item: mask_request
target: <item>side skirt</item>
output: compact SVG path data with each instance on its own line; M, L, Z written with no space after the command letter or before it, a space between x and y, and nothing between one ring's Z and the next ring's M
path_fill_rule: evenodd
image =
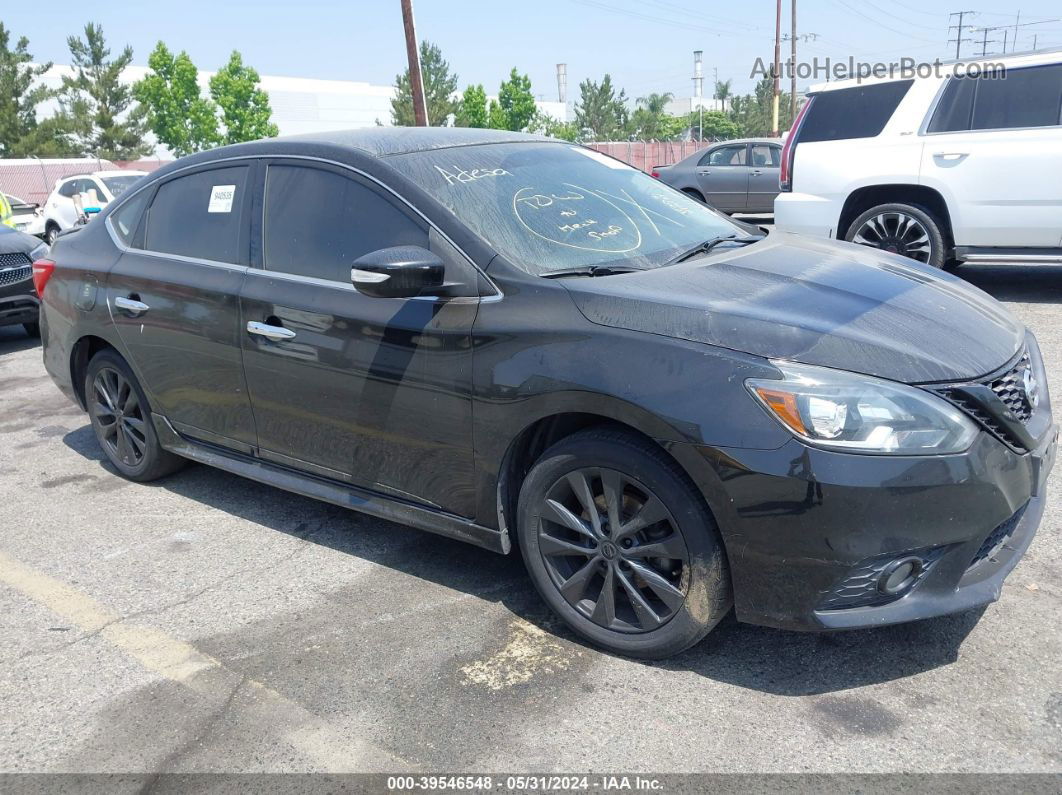
M244 477L291 492L330 503L377 517L462 541L502 554L508 554L511 548L508 532L487 528L455 515L422 507L367 490L298 471L253 457L223 450L182 437L163 416L152 413L152 420L161 445L177 455Z

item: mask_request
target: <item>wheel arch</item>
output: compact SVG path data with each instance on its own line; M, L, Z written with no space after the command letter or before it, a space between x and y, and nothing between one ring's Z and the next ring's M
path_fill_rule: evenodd
M951 216L946 199L939 191L924 185L904 183L895 183L863 186L852 191L845 201L839 217L836 232L837 239L844 240L853 221L861 214L875 205L899 202L919 205L930 211L941 224L941 231L949 250L954 246Z
M122 355L117 346L102 337L95 335L85 335L78 339L71 349L69 365L72 386L79 405L83 410L87 410L87 397L85 393L85 382L89 360L101 350L113 350Z
M628 433L659 449L672 460L687 478L718 526L722 518L713 506L719 506L725 494L716 474L703 457L689 454L689 443L666 441L679 437L674 431L668 432L658 426L660 420L640 422L635 412L614 410L618 407L588 408L573 406L568 409L544 413L527 422L509 441L499 462L493 490L498 528L507 534L514 525L520 488L529 471L544 451L557 442L580 431L597 427L614 429ZM725 534L721 532L720 537L725 549Z

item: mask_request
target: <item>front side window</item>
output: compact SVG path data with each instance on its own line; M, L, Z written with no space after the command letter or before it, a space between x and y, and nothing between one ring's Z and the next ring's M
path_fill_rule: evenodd
M72 198L77 192L77 186L80 180L70 180L61 185L58 190L59 195L68 198Z
M353 178L336 172L305 166L272 165L267 169L263 229L263 262L265 269L350 284L351 266L358 257L379 249L404 245L428 246L427 230L380 193Z
M744 166L746 163L746 147L743 143L743 145L727 146L715 149L710 152L705 160L702 160L702 165L717 166Z
M691 247L715 237L747 234L739 227L706 206L634 168L592 150L560 142L471 145L388 157L386 162L431 195L490 246L527 272L543 275L560 270L601 265L649 268L662 266Z
M912 85L913 79L893 82L869 84L814 94L812 103L808 108L799 131L800 143L865 138L879 135Z
M239 244L244 222L243 210L248 178L248 166L236 166L203 171L169 180L160 185L149 210L146 222L144 247L151 251L219 262L238 264L242 260Z

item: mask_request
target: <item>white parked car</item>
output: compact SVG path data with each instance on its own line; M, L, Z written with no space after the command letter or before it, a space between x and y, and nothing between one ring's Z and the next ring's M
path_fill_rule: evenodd
M78 212L74 197L80 196L82 207L96 206L101 208L120 195L147 173L142 171L118 170L120 171L101 171L90 174L83 174L64 177L56 181L55 185L44 206L44 238L50 245L60 232L72 228L77 222Z
M1062 50L947 65L941 74L910 79L846 80L815 87L795 122L783 152L780 179L782 191L774 204L777 229L816 236L843 239L892 251L940 267L968 262L1062 262ZM1005 79L974 75L974 69L990 61L1006 66Z
M5 193L4 197L13 212L10 226L18 231L35 236L42 237L44 233L44 224L43 211L38 205L26 202L21 198Z

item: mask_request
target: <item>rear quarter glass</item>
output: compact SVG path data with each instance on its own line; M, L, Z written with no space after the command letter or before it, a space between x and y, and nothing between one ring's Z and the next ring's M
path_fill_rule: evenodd
M864 85L818 93L801 125L798 138L801 143L875 137L881 133L914 81L905 80L892 82Z

